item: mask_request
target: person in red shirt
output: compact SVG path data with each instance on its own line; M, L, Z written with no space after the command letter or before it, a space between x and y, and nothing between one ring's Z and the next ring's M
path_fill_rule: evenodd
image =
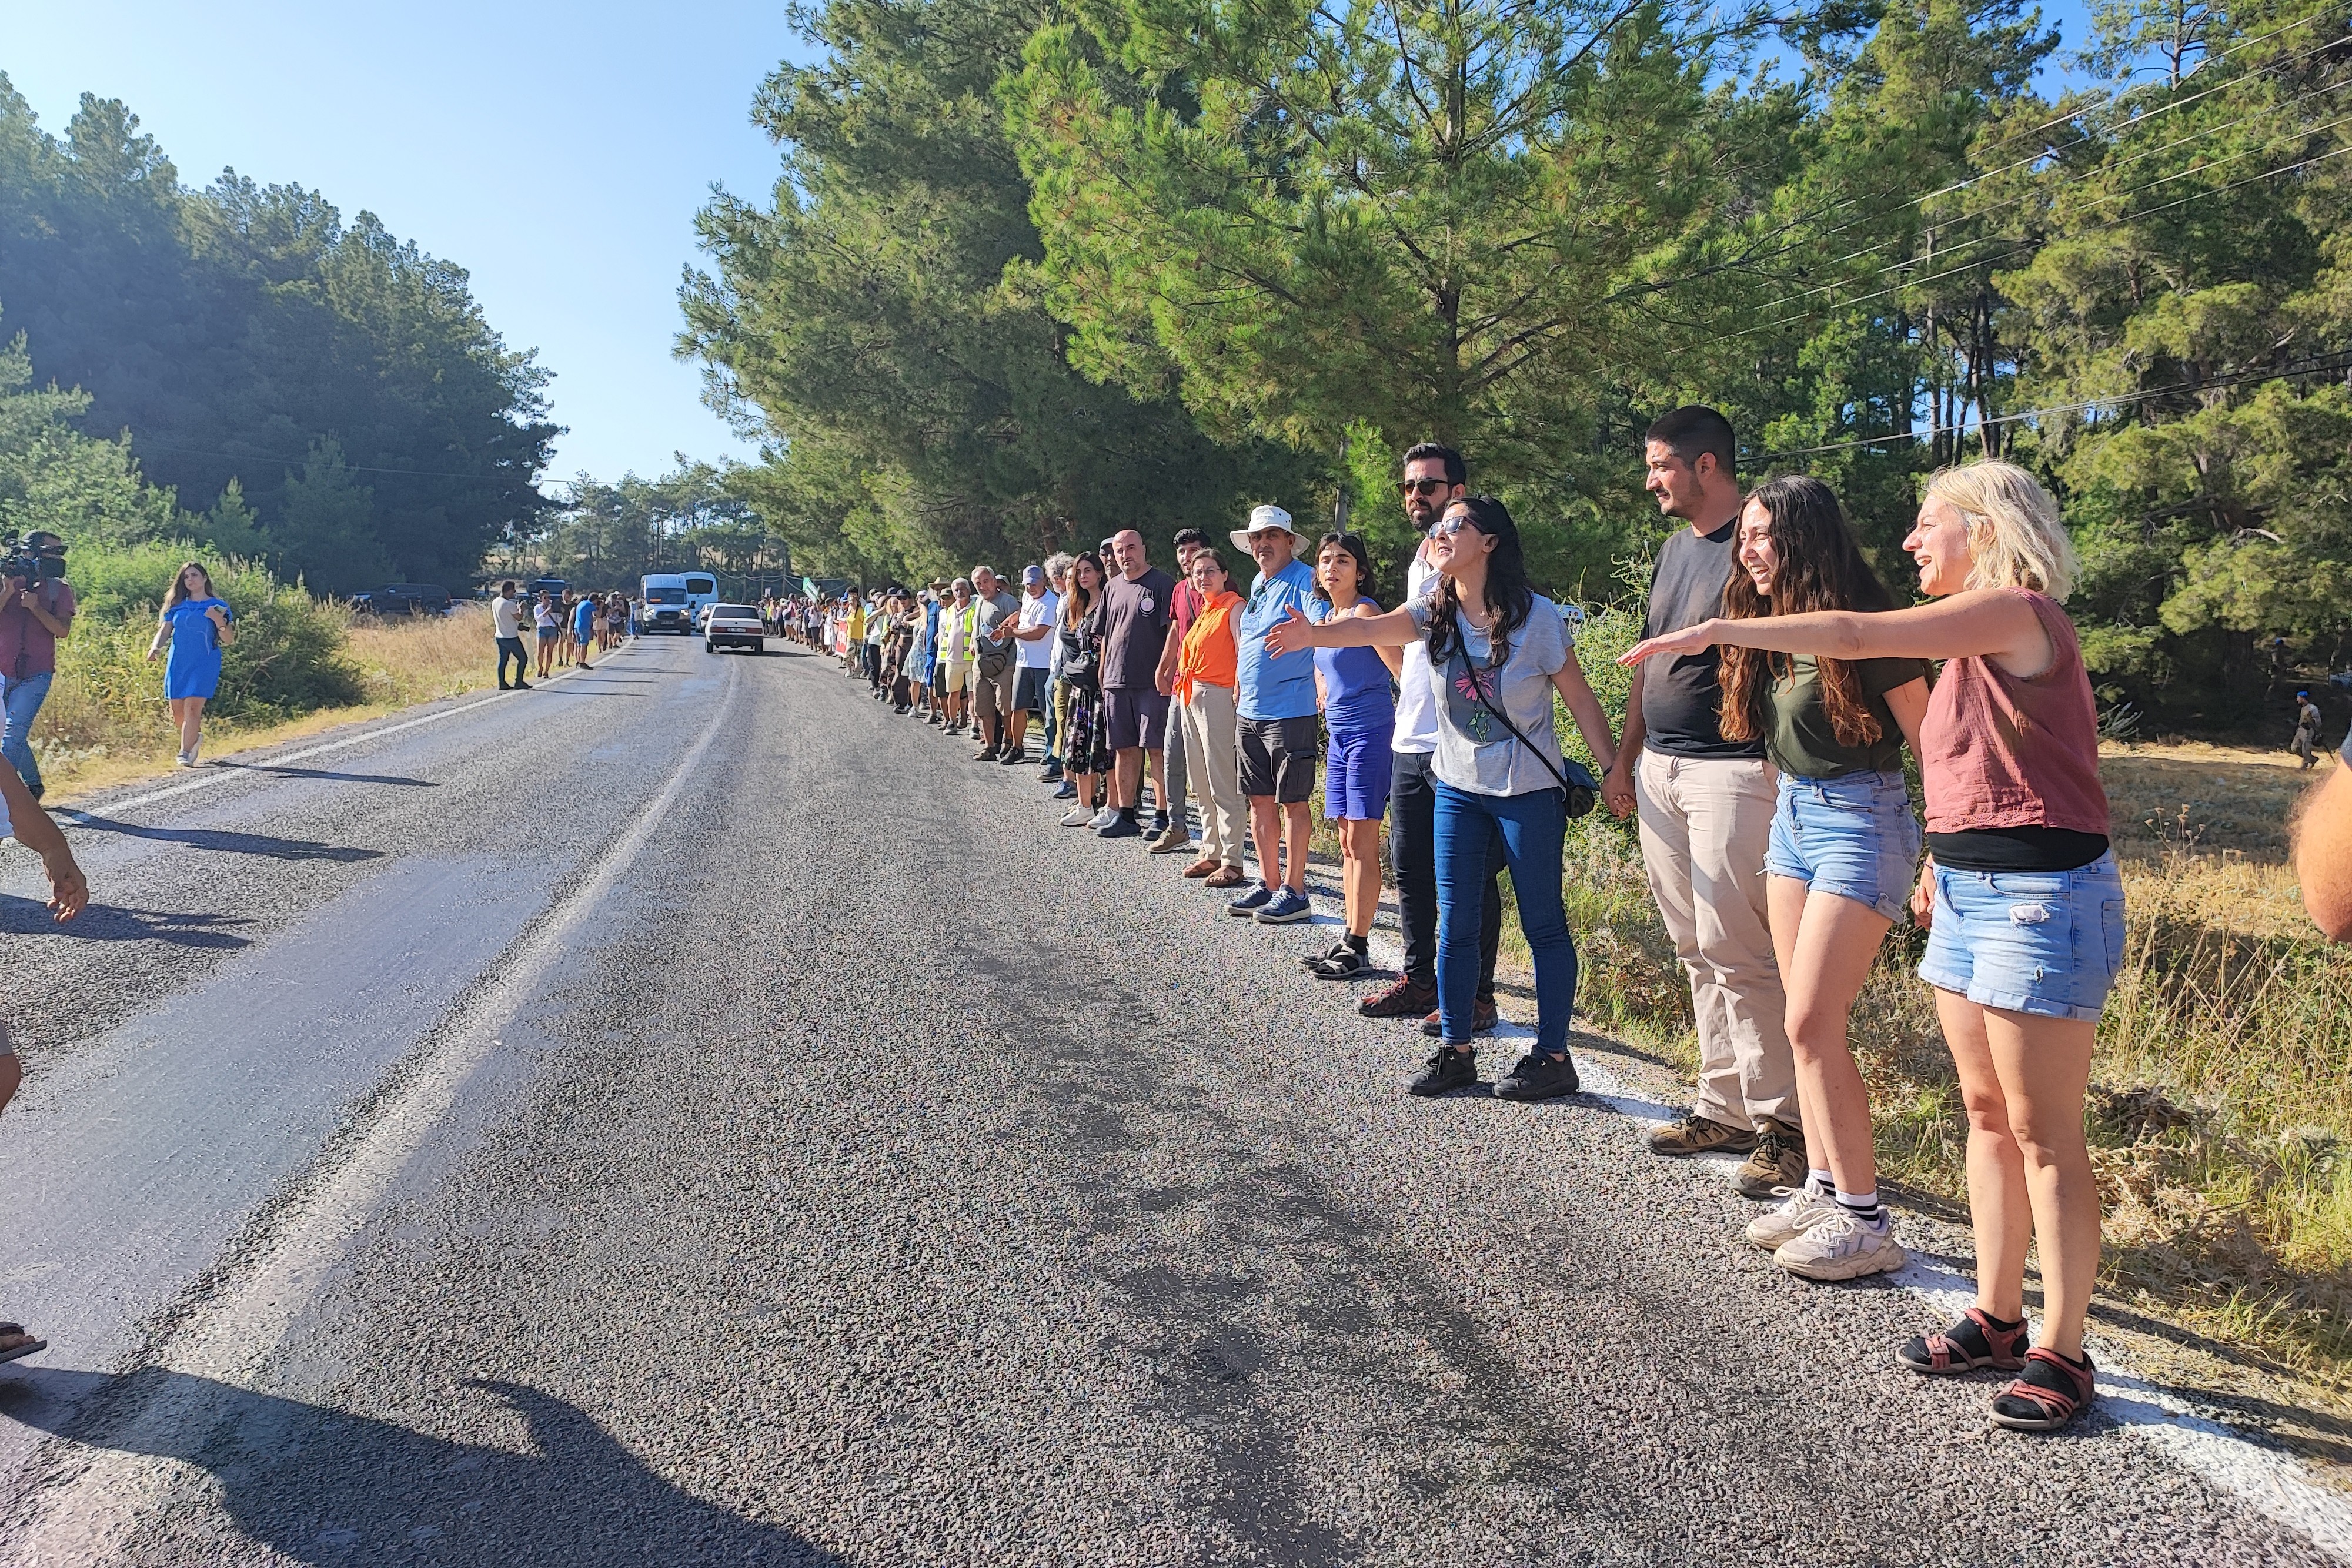
M0 725L0 753L15 768L36 800L46 791L30 740L33 723L49 690L56 667L56 643L68 637L77 605L73 591L59 575L35 580L14 573L0 580L0 708L5 708L5 725ZM23 545L30 556L61 561L64 543L54 533L37 532L26 536Z

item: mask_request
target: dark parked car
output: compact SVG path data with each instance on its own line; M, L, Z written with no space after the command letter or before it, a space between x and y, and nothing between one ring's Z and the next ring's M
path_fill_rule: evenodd
M445 613L451 606L450 594L445 587L431 584L397 583L387 585L370 593L354 596L352 602L380 616Z

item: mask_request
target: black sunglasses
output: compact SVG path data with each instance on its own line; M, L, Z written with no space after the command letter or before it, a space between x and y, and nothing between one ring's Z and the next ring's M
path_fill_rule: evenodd
M1398 486L1401 495L1408 496L1434 494L1451 488L1451 481L1433 476L1402 480Z

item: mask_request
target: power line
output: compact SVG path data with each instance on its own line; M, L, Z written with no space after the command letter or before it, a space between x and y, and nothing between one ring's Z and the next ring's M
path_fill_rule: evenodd
M2022 423L2045 415L2108 407L2120 408L2166 396L2352 371L2352 352L2341 352L2304 361L2275 371L2238 372L2194 382L2180 382L2139 392L2028 409L1978 421L1973 428L1980 432L1989 427ZM1917 434L1904 433L1877 437L1863 438L1810 447L1766 452L1765 459L1804 456L1903 442L1919 442ZM1953 426L1964 440L1969 425Z

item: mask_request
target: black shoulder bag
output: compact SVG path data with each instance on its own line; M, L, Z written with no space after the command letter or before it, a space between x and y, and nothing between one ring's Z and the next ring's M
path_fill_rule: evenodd
M1549 757L1534 746L1500 710L1488 701L1476 663L1470 658L1465 646L1459 646L1456 651L1468 674L1473 695L1484 712L1501 726L1513 738L1528 749L1555 779L1565 794L1565 815L1570 819L1583 817L1593 810L1598 798L1599 782L1580 762L1562 757L1565 772L1553 767Z

